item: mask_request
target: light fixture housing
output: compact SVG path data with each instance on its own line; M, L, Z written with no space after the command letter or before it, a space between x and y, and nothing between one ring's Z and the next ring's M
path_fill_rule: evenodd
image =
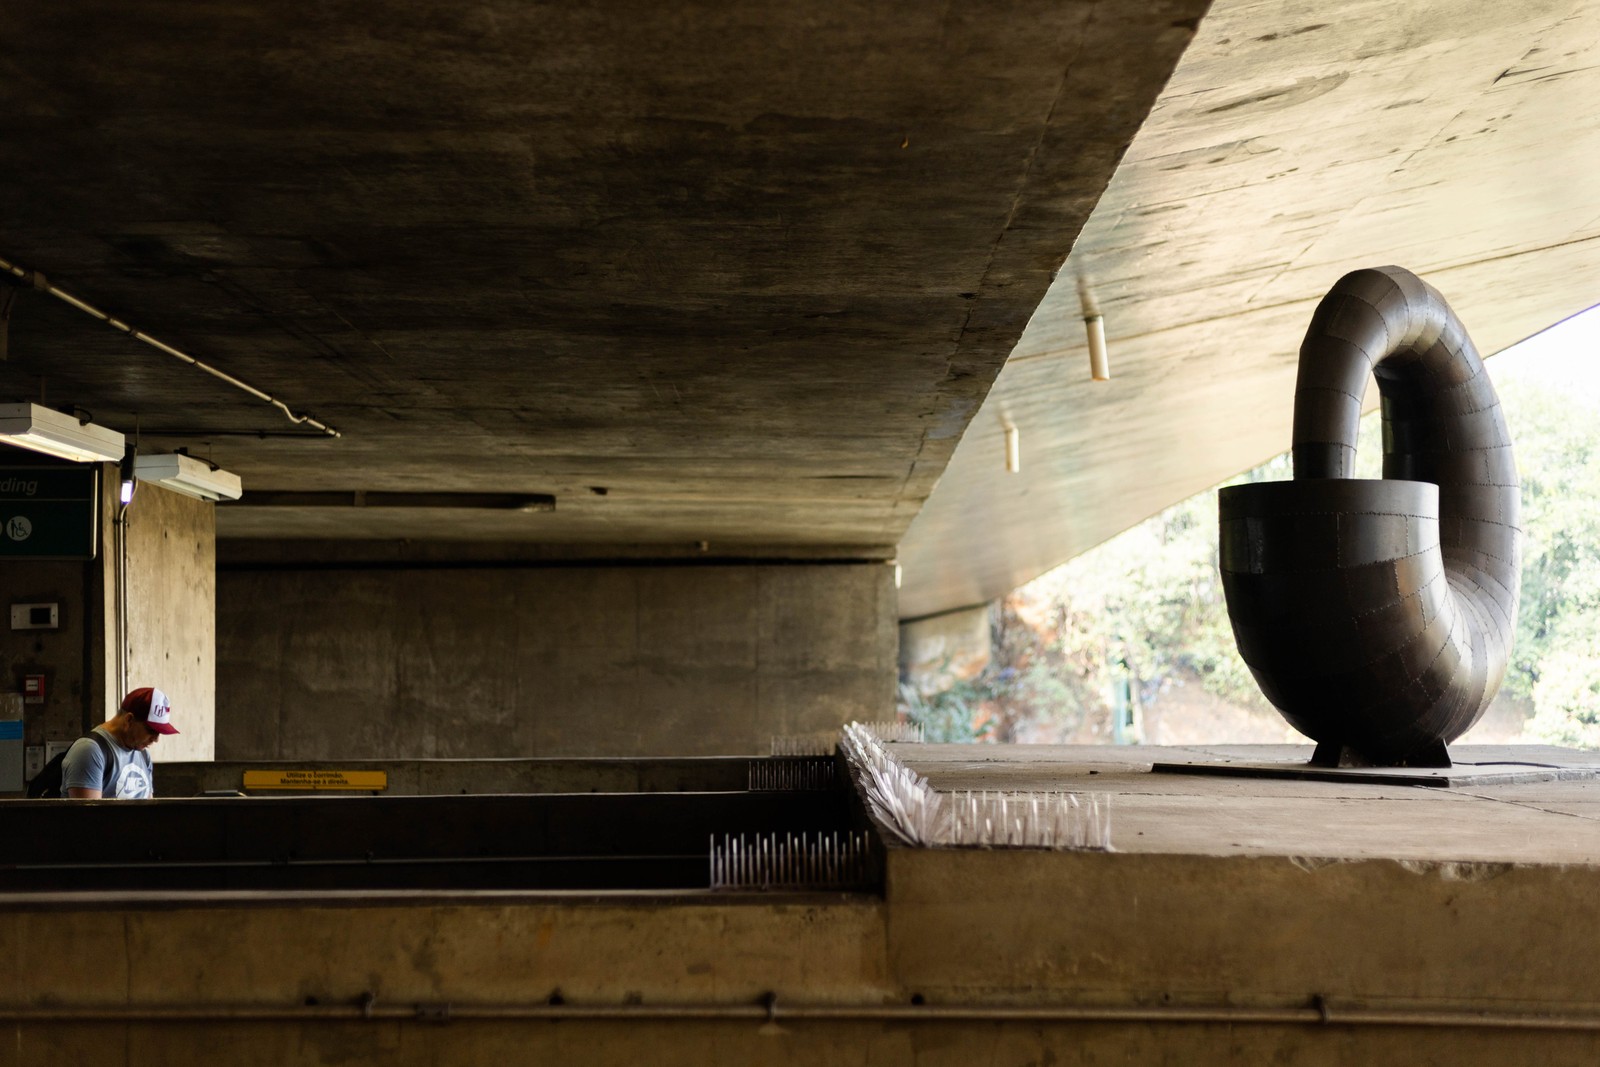
M1005 454L1005 464L1007 472L1013 474L1020 473L1020 433L1019 428L1007 422L1004 426Z
M133 498L136 485L134 470L134 463L137 453L137 446L126 453L121 463L119 472L120 476L119 503L124 506L130 504Z
M1097 314L1084 319L1085 323L1091 367L1091 380L1098 382L1110 381L1109 361L1104 330L1103 316Z
M194 498L214 502L221 500L237 500L242 494L241 482L237 475L186 455L172 453L139 455L134 459L134 474L136 478Z
M122 460L125 450L124 434L34 403L0 404L0 442L76 462L116 462Z

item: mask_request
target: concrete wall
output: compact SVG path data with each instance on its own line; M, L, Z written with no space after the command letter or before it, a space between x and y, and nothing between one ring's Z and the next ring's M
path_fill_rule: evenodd
M42 746L46 741L70 741L82 734L88 713L88 695L95 685L94 666L87 652L90 631L99 623L86 596L91 562L18 560L0 560L0 665L0 682L8 692L22 693L24 675L44 674L46 681L46 703L25 706L25 743ZM9 624L10 606L16 603L58 603L59 629L12 631Z
M886 896L773 894L591 895L529 894L266 898L249 895L17 894L0 915L0 953L19 963L0 975L0 1002L9 1014L4 1064L483 1064L487 1063L869 1065L1032 1067L1042 1064L1351 1067L1370 1065L1591 1067L1600 1060L1600 1015L1593 946L1600 937L1600 886L1593 866L1492 865L1465 878L1454 864L1428 869L1383 859L1323 864L1301 857L1181 856L1003 850L890 850Z
M802 565L403 567L331 569L285 566L221 569L218 581L218 759L307 759L756 753L767 751L771 735L829 730L850 719L882 719L892 707L897 639L892 567L864 563Z
M125 516L126 576L123 638L126 649L125 689L153 684L169 695L180 734L164 738L151 750L155 760L210 760L215 754L216 657L215 642L215 506L142 482Z
M901 677L924 692L944 690L957 681L975 676L989 664L992 656L992 643L989 605L982 605L903 623L900 627L899 669Z

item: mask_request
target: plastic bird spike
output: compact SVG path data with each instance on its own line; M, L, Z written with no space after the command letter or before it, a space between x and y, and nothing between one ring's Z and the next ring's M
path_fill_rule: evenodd
M754 760L749 762L747 787L751 791L812 791L832 789L836 780L836 764L832 757L776 757L768 759Z
M817 756L832 756L836 749L837 737L834 732L797 735L776 735L771 738L769 755L777 757Z
M852 724L865 730L882 742L895 743L923 743L924 735L921 725L909 722L889 721L873 721L863 723L859 722Z
M710 851L710 887L715 890L784 890L861 888L870 884L872 873L867 839L865 833L777 833L712 835Z
M855 722L844 728L841 746L874 819L904 843L912 846L1110 850L1110 795L1057 792L940 792L895 756L866 726Z

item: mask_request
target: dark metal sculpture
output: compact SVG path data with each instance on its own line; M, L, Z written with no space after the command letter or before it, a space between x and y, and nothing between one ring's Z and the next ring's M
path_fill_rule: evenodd
M1295 727L1319 743L1312 761L1326 765L1450 766L1445 746L1477 721L1504 678L1515 623L1520 575L1519 482L1502 410L1480 358L1458 319L1438 292L1407 271L1388 267L1356 271L1342 278L1319 304L1301 349L1294 413L1294 481L1235 485L1220 493L1220 568L1238 649L1267 697ZM1359 413L1369 374L1378 378L1383 424L1383 480L1352 480Z

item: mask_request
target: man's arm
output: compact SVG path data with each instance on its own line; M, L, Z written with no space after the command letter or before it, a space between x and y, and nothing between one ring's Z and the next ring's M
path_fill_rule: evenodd
M75 799L101 799L105 768L105 758L100 745L93 738L85 737L74 741L62 763L62 792L65 797Z

